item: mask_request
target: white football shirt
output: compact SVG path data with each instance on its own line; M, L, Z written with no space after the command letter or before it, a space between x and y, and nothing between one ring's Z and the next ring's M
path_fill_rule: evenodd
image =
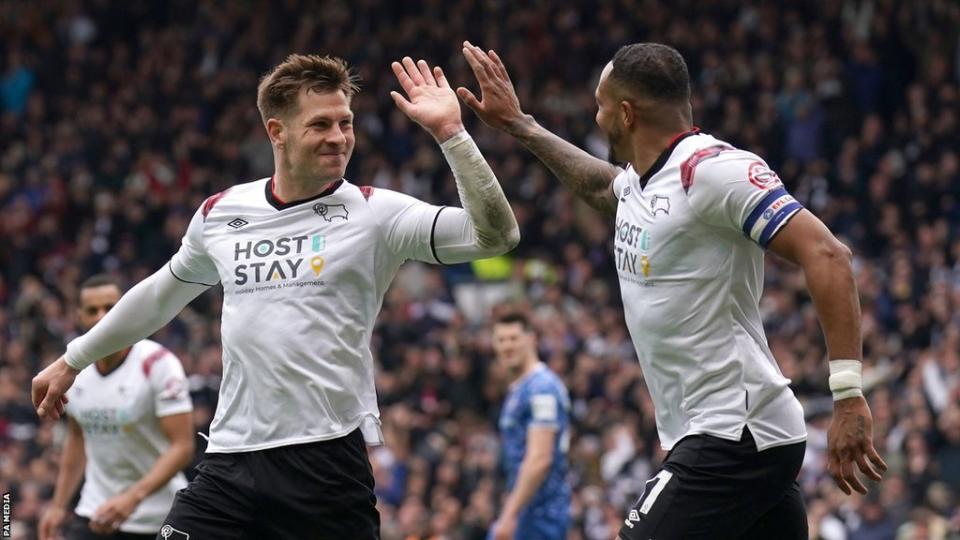
M168 448L170 443L160 426L158 418L193 411L182 363L171 353L154 341L144 340L133 345L123 362L108 374L102 375L93 364L82 370L67 393L69 400L65 410L82 428L86 458L85 479L76 513L89 519L104 502L127 489L150 471L161 454ZM119 530L131 533L154 533L159 530L172 504L176 492L187 485L184 475L178 472L168 483L143 500Z
M224 293L222 317L223 375L217 409L211 426L208 453L251 451L342 437L360 427L368 444L382 443L370 345L371 333L385 293L403 260L438 262L433 241L437 218L444 209L394 191L356 186L342 179L315 198L285 204L274 196L270 177L235 186L208 199L194 215L177 254L171 259L170 270L180 280L211 285L222 282Z
M801 205L788 194L776 174L759 157L695 130L679 135L644 176L629 168L614 179L614 192L619 201L616 218L615 257L627 322L656 411L656 421L662 446L668 450L686 435L707 434L730 440L740 440L744 426L749 426L759 449L802 441L806 436L802 410L768 347L758 307L763 287L764 248L789 219L801 210Z

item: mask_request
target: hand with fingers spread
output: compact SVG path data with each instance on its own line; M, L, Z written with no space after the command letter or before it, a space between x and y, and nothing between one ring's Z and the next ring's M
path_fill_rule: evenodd
M64 408L68 400L65 393L72 385L79 371L67 365L64 356L60 358L36 375L32 382L32 401L37 410L38 415L42 418L59 419L64 413Z
M464 129L462 122L459 103L441 68L436 66L431 69L425 60L420 60L416 63L409 57L404 57L402 62L393 62L391 67L407 97L393 90L390 94L398 108L412 120L422 126L439 142L443 142Z
M463 53L479 84L481 95L480 100L467 88L459 87L456 94L470 107L484 123L491 127L508 132L508 133L527 118L521 109L519 101L512 82L500 57L492 50L486 52L467 41L463 46Z
M835 401L833 418L828 433L828 456L827 469L840 489L846 494L851 494L851 489L863 494L868 491L856 475L854 465L871 480L880 481L883 473L887 470L887 466L874 447L872 440L872 416L868 405L862 396Z

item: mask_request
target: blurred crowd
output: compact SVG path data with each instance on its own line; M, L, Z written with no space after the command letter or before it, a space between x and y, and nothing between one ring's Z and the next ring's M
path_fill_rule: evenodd
M830 540L908 540L960 538L960 19L960 4L952 0L808 0L788 3L757 0L604 0L560 4L543 0L281 1L173 0L160 2L0 0L0 492L12 492L15 535L28 539L52 493L64 425L39 422L30 404L29 380L76 335L77 284L90 274L109 271L131 285L160 267L175 252L190 217L205 197L231 185L270 175L273 159L254 103L257 78L290 52L324 52L347 58L364 81L355 100L357 145L347 176L352 182L396 189L435 203L456 204L456 187L433 139L396 110L387 93L396 86L388 63L404 54L442 65L453 84L474 86L459 45L465 39L499 52L511 72L524 108L551 130L602 157L608 143L593 123L595 78L620 45L638 41L664 41L683 52L692 73L695 123L703 130L764 156L792 192L853 249L862 303L866 394L873 410L876 445L891 468L867 496L843 496L825 473L824 454L831 407L822 334L800 272L770 255L761 307L772 349L806 410L809 434L807 457L800 479L810 515L811 538ZM464 117L512 201L524 236L519 249L497 262L446 267L407 264L387 295L372 344L387 445L371 450L385 538L480 539L497 513L503 493L496 421L507 377L493 359L488 333L492 306L499 300L529 312L536 323L542 360L563 377L573 400L570 482L574 489L571 539L611 539L661 458L651 403L625 327L611 253L612 223L587 210L518 144L480 125L466 109ZM206 431L215 405L220 371L219 288L213 288L154 337L179 355L190 377L197 431Z

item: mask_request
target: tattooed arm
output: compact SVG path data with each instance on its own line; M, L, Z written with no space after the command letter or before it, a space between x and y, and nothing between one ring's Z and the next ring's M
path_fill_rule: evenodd
M612 188L613 180L621 170L617 167L588 153L554 134L537 123L532 116L524 115L523 120L512 126L507 132L511 134L552 171L557 178L590 206L605 215L614 216L617 206L617 200Z
M612 181L620 171L618 167L597 158L557 136L541 126L529 115L523 113L511 81L501 60L495 52L486 53L477 47L465 42L463 52L479 83L482 99L478 99L470 90L460 87L457 92L467 105L488 125L512 135L546 165L561 182L594 209L611 216L615 214L617 201L612 189Z

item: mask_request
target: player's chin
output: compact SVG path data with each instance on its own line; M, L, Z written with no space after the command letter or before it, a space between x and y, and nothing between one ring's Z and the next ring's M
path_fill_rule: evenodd
M345 160L341 163L336 164L324 163L318 168L318 176L322 177L322 178L334 180L342 178L345 174L346 170L346 162Z

